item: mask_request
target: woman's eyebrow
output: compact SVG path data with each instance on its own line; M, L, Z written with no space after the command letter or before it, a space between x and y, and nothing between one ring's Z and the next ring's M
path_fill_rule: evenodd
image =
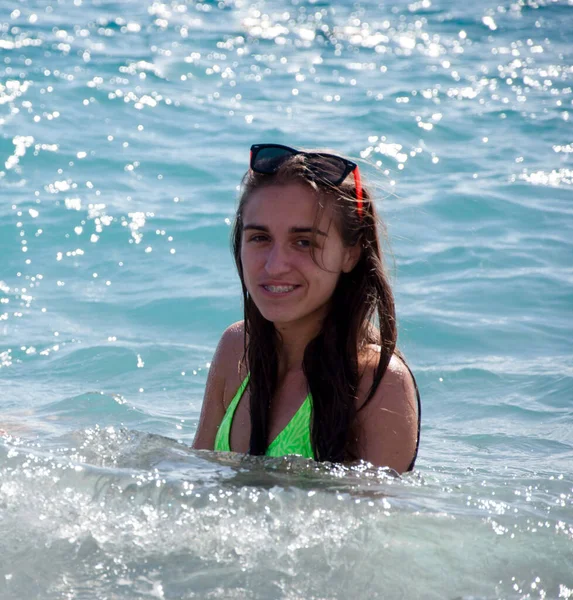
M325 237L329 237L327 233L322 231L317 228L309 227L292 227L288 230L292 233L310 233L318 235L321 235Z
M251 224L244 224L242 230L243 228L243 231L250 229L262 231L269 233L269 228L263 225L253 223Z
M319 229L311 227L300 227L294 226L289 229L289 233L309 233L323 236L328 238L328 234L324 232ZM262 231L268 233L270 231L268 227L264 225L253 223L248 223L243 226L243 231L249 230L253 230Z

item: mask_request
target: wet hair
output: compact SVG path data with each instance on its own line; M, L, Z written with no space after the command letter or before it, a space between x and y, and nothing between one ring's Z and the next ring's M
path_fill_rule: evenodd
M355 416L373 397L395 350L397 337L394 299L382 259L378 219L372 196L367 189L363 190L363 215L358 214L354 181L352 174L340 185L334 186L320 179L306 164L304 155L297 155L286 160L275 174L271 175L248 171L244 177L232 235L232 248L242 287L244 306L245 353L243 360L250 374L249 384L251 429L249 454L265 455L269 442L270 405L278 384L280 337L273 324L262 316L249 294L245 284L241 259L241 246L243 231L243 212L251 194L256 190L270 186L283 186L295 183L308 186L317 196L317 223L326 205L332 207L335 222L345 247L360 244L361 252L357 264L349 273L341 273L320 331L306 346L303 361L303 369L312 398L311 442L316 460L338 462L357 459ZM375 368L373 382L364 403L357 409L357 395L360 378L359 355L370 344L380 345L379 361Z

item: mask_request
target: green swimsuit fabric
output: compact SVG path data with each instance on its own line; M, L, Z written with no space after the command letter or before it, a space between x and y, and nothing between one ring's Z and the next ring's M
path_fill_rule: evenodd
M312 398L310 392L296 413L285 427L269 445L265 454L271 457L278 457L290 455L299 455L305 458L315 459L311 443L310 425L312 410ZM236 409L249 381L248 374L237 391L227 409L219 428L215 439L214 450L230 452L230 433L233 420Z

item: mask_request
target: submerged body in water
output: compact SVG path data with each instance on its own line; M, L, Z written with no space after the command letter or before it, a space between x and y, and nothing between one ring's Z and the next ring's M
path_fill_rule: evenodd
M0 590L2 599L59 598L64 594L121 598L350 598L357 593L368 598L406 597L465 597L471 587L473 598L518 598L534 589L544 590L549 598L564 592L570 572L572 528L566 521L570 515L571 489L567 480L533 475L515 466L489 479L486 486L475 488L476 470L431 469L401 477L361 463L346 466L326 464L295 457L274 458L191 450L188 446L163 437L122 429L96 427L32 444L5 437L0 448L0 501L2 508L1 537ZM419 573L417 578L404 578L401 569L404 560ZM550 499L563 494L564 504L558 507ZM538 546L551 547L551 552L539 556ZM467 548L472 547L472 561L467 558ZM457 576L440 566L447 564Z

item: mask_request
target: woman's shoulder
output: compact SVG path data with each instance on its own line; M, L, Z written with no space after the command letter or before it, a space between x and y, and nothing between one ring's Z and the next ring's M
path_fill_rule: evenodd
M393 353L381 381L376 390L370 403L380 402L405 404L404 408L411 408L417 410L417 390L413 376L405 361L399 353ZM366 398L371 388L381 355L381 346L374 344L368 344L359 355L359 369L361 374L360 389L364 394L359 393L359 397Z
M198 449L213 449L217 432L234 392L240 386L240 365L242 361L244 328L242 323L234 323L223 332L210 365L206 384L204 400L199 423L193 446Z
M360 457L374 464L389 466L399 472L403 472L412 467L417 452L419 423L418 393L414 379L403 358L396 353L392 356L382 379L368 402L366 401L371 389L377 365L380 359L380 348L373 346L368 348L361 358L363 373L360 383L358 398L359 403L357 416L359 427L359 445Z
M216 369L225 382L225 394L224 405L228 405L229 399L240 385L242 381L247 375L247 371L244 364L245 338L245 329L243 321L239 321L229 326L223 333L219 342L213 361L212 368Z
M236 351L240 346L244 345L244 334L245 330L244 321L238 321L227 327L227 328L223 333L219 342L219 346L228 352Z

